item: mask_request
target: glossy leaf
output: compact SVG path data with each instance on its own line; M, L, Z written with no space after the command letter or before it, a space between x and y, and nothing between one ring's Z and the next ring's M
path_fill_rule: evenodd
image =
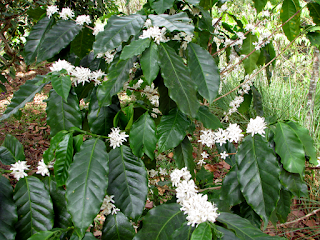
M147 38L143 39L139 39L135 41L133 41L128 45L125 46L122 51L120 57L121 60L125 60L141 54L144 50L150 46L150 42L151 42L150 38Z
M260 240L277 239L281 239L283 238L270 236L269 235L264 233L257 228L255 227L247 220L238 216L239 215L223 212L222 211L217 219L217 221L227 225L227 228L234 231L239 239L248 240L255 239Z
M250 221L251 224L259 229L261 228L261 218L252 208L252 207L247 204L248 203L244 201L239 205L240 211L239 217L240 216ZM271 216L270 219L272 218Z
M158 91L160 95L159 100L159 109L163 115L167 115L172 109L177 108L177 105L169 96L168 88L165 86L162 78L161 77L158 86Z
M307 5L309 11L314 23L318 25L320 24L320 4L318 3L313 2L309 2Z
M239 147L236 159L238 168L238 178L241 191L247 202L261 217L264 221L265 224L268 224L269 218L275 208L280 196L279 194L281 186L279 179L280 169L276 158L274 155L273 151L269 146L268 142L260 135L255 134L253 137L249 135L243 139L242 143Z
M27 40L24 50L24 54L25 54L24 58L26 62L27 65L29 65L35 61L38 56L40 52L40 49L46 34L50 29L51 28L53 23L54 23L54 18L48 19L50 18L45 17L44 18L37 22L37 24L33 26Z
M89 54L92 49L92 46L95 39L94 35L92 34L92 30L86 27L82 27L82 29L80 32L74 39L71 43L71 52L75 53L80 59L81 59L87 55L88 54Z
M209 104L213 102L216 97L218 93L220 82L220 76L218 68L213 58L208 51L204 49L198 45L194 43L188 43L188 66L190 70L192 78L196 85L198 89L199 94L203 97L208 100Z
M43 76L37 75L34 79L26 81L25 85L20 86L19 90L15 92L11 101L3 115L0 117L0 121L9 118L12 114L16 114L19 110L19 109L24 107L26 103L27 103L34 100L33 99L36 93L40 92L42 89L47 83L45 83L38 85L37 83L41 81L43 78Z
M152 7L158 15L159 14L163 14L165 11L166 10L172 7L174 2L174 0L157 0L151 3Z
M142 160L133 155L129 147L123 145L118 148L111 150L109 154L109 168L113 170L109 174L109 183L108 194L114 195L115 204L128 218L137 219L142 214L147 196L148 190L147 177L147 173L144 164Z
M181 227L177 228L172 234L170 239L174 240L175 239L179 239L190 240L193 230L194 232L195 227L191 227L193 226L187 224L187 222L184 222Z
M68 45L76 36L80 31L82 27L83 26L77 25L75 21L67 20L60 20L47 32L44 38L39 51L37 61L38 63L48 59L51 58L58 53Z
M102 240L107 240L111 239L116 240L132 240L135 234L135 231L131 223L127 217L121 212L116 213L118 214L110 214L107 216L103 226L102 233Z
M301 177L304 171L305 165L305 152L302 144L295 132L291 127L284 123L279 122L276 127L274 138L275 144L276 144L275 149L276 153L281 157L281 162L286 170L293 173L299 173Z
M191 174L194 174L195 164L193 156L193 149L192 145L189 140L187 136L185 136L185 137L181 143L174 149L174 158L177 168L182 169L183 167L187 167Z
M284 189L281 189L280 193L280 197L279 201L277 205L276 212L278 218L281 223L285 223L287 220L288 215L291 211L291 210L292 194L291 192Z
M17 139L13 136L9 134L7 134L2 145L1 147L0 145L0 160L3 164L8 165L12 164L20 160L20 161L24 161L25 159L24 150L23 146L19 141L18 139Z
M56 233L57 232L49 231L40 231L42 232L38 232L30 237L30 238L27 239L29 240L48 240L52 238Z
M241 239L237 237L234 232L220 226L216 225L216 229L223 234L223 237L217 239L220 240L237 240Z
M268 1L269 0L253 0L254 2L254 3L257 13L260 13L264 8Z
M164 14L154 15L149 15L149 17L152 21L153 26L165 27L168 31L172 32L176 30L177 31L185 32L186 33L192 35L195 27L190 23L192 21L191 20L185 12L181 12L173 15Z
M138 34L143 26L146 19L146 17L138 14L135 14L127 16L118 16L114 15L109 19L107 24L104 29L104 31L99 33L96 37L96 40L93 45L93 48L95 55L99 53L104 53L108 51L108 50L112 50L120 46L122 42L127 42L131 36L134 36Z
M81 129L82 127L82 116L80 111L77 97L72 93L70 93L66 103L53 89L50 93L47 104L46 113L47 111L47 122L50 127L51 136L53 136L62 130L68 130L72 127L77 127Z
M141 158L143 156L144 152L149 158L154 159L154 151L156 147L157 140L158 140L156 136L156 126L154 121L150 116L148 112L146 112L141 116L140 116L138 120L132 125L129 136L130 144L132 151L135 155Z
M286 170L282 169L280 176L280 180L283 186L285 186L287 190L291 191L291 193L300 198L301 197L307 197L308 195L308 188L305 182L302 180L300 175L299 174L287 172Z
M157 76L160 70L159 63L158 46L153 42L152 41L150 47L143 52L141 57L140 59L140 63L142 71L148 85L151 85L153 81Z
M286 124L290 126L298 137L301 142L303 145L305 152L306 155L310 158L309 161L311 163L315 165L319 164L318 163L316 153L316 151L314 147L314 143L312 138L309 133L309 131L305 128L301 126L297 123L290 121L286 123Z
M141 230L136 234L133 240L169 240L174 231L180 227L186 220L184 213L180 209L180 205L176 203L170 204L163 204L156 207L150 210L144 218L143 221L143 226Z
M199 224L192 234L191 239L192 240L205 240L212 239L212 234L210 226L207 222L202 222L204 223Z
M108 106L104 106L100 108L98 102L96 94L95 90L91 95L89 106L89 110L87 118L91 133L98 134L106 136L111 132L111 128L113 127L113 120L120 108L120 104L117 97L111 100L114 100L112 104Z
M53 204L54 214L55 212L54 219L54 227L57 228L61 228L65 229L72 226L72 221L71 216L67 210L67 202L65 196L65 189L62 187L58 187L54 176L50 175L49 177L46 177L43 181L50 194Z
M297 12L300 10L299 1L297 0L284 0L282 4L282 8L280 12L280 18L283 24L285 22ZM299 13L289 21L282 27L285 34L289 41L291 41L297 36L300 34L300 13Z
M19 180L15 188L13 198L17 207L17 211L19 219L15 226L17 231L16 239L26 239L32 235L38 232L42 231L51 230L53 226L54 218L53 207L51 199L48 191L43 184L39 179L35 177L29 176Z
M106 151L105 143L101 140L97 138L91 138L83 143L80 152L76 153L74 157L74 160L69 169L69 177L66 184L67 187L66 196L68 203L67 207L72 217L74 224L82 235L83 236L86 230L98 213L104 198L108 184L108 174L109 170L108 163L108 155Z
M222 125L219 119L211 112L207 106L200 106L198 110L197 114L195 118L202 123L205 128L214 130L220 128L222 128Z
M18 218L17 212L17 208L13 200L13 190L8 179L4 176L0 176L0 238L4 240L13 240L15 239L16 231L14 225L17 222Z
M67 98L68 98L72 83L69 75L64 76L62 75L52 75L50 78L52 86L56 92L56 93L62 97L65 102L67 102Z
M59 143L63 138L66 133L67 135L67 131L63 130L59 132L58 132L55 136L51 138L50 142L50 146L49 147L43 154L43 158L45 163L47 164L51 162L55 159L55 152L57 147Z
M100 107L107 106L111 105L112 96L116 94L123 88L123 84L129 79L129 70L132 68L134 59L127 59L129 60L119 61L120 62L114 61L109 70L109 72L107 76L109 81L105 81L98 87L97 92L97 96Z
M234 206L244 201L244 198L241 192L240 188L240 184L239 184L237 175L238 169L236 165L231 168L231 169L224 178L223 181L221 189L220 200L225 201L223 202L228 202L229 206Z
M170 98L174 100L177 104L180 110L184 113L192 117L196 116L198 109L200 105L198 101L196 96L196 92L194 84L190 76L189 70L184 64L182 60L171 47L164 43L162 43L159 50L160 56L160 62L161 74L164 80L164 84L168 89Z
M65 184L68 177L68 170L72 162L73 156L73 134L66 134L66 136L65 134L59 143L58 143L55 155L56 160L54 164L54 172L56 179L57 185L60 186L66 185Z
M244 59L244 61L243 62L246 74L250 74L254 71L253 70L257 68L257 62L259 58L260 54L260 50L257 50L251 54L248 58ZM251 34L247 34L246 37L246 39L244 39L243 44L241 49L241 53L242 55L246 55L250 54L254 49L255 51L255 47L253 44L254 42L258 42L258 39L256 35Z
M176 107L175 109L171 110L168 115L164 115L161 119L159 124L157 128L157 134L159 139L158 142L158 150L159 152L163 152L168 149L173 148L180 144L186 135L186 131L190 123L184 114L180 112Z

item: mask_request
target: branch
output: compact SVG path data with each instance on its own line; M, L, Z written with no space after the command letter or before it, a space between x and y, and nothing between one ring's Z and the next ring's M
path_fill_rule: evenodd
M292 224L305 219L317 213L318 212L320 212L320 208L318 209L317 209L308 214L303 217L301 217L293 221L288 222L281 224L277 224L277 227L280 227Z

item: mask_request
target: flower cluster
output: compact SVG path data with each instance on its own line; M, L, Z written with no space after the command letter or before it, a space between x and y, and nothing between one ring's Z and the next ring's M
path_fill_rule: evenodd
M46 176L50 176L49 168L52 168L53 166L52 164L48 164L48 165L45 164L43 158L38 164L38 171L35 173L40 174L43 176L48 175Z
M214 203L209 202L207 199L207 195L198 194L197 192L196 186L193 180L191 179L191 175L186 167L180 170L176 168L170 175L173 186L177 186L176 191L177 202L182 206L181 209L183 211L187 214L188 225L194 226L206 221L215 222L217 217L220 215L217 212L218 209L216 208Z
M58 12L58 7L54 5L50 6L48 6L46 10L47 17L50 18L51 18L51 17L53 14Z
M141 91L141 95L143 96L145 95L151 103L152 104L157 107L159 107L159 95L157 89L155 89L154 84L153 82L150 87L149 85L148 87L148 84L144 89L142 93Z
M13 164L11 164L11 166L10 170L12 170L12 173L11 173L14 177L15 178L18 180L21 178L23 178L27 176L27 174L23 171L28 170L29 170L30 165L29 164L28 166L26 161L20 161L19 159L19 161Z
M72 76L72 82L76 85L80 84L81 82L83 86L86 82L89 82L94 81L96 87L98 85L103 81L106 80L104 77L106 74L99 69L99 70L91 72L92 71L88 68L82 67L76 67L64 60L59 60L52 64L50 68L51 71L61 71L62 69L66 70L68 74Z
M85 24L83 23L90 24L91 22L91 20L89 15L81 15L77 17L76 20L76 24L81 25L81 26Z
M95 36L100 32L104 31L104 28L106 24L104 21L104 23L98 22L96 22L95 25L93 32L93 36L94 34Z
M113 199L114 195L108 196L107 194L104 199L101 207L100 210L102 210L101 214L106 215L106 216L110 214L111 213L112 215L117 214L118 211L120 211L120 209L116 208L117 207L113 204L115 203Z
M166 29L164 26L161 30L158 26L151 27L153 26L150 26L151 22L148 18L144 26L148 26L147 30L143 30L143 34L138 38L142 39L149 38L153 39L155 43L160 44L160 42L165 42L169 41L169 39L165 37Z
M120 131L119 127L116 128L112 128L111 131L108 135L110 141L110 145L114 150L116 147L120 147L123 143L124 142L128 140L126 138L130 136L124 133L126 132L120 132Z
M254 119L251 118L249 123L247 127L247 133L251 133L253 137L254 135L255 134L259 134L264 137L265 132L264 129L267 128L265 120L263 117L258 116Z
M171 39L174 40L179 41L181 42L182 40L181 49L186 50L189 42L191 42L193 38L193 35L189 35L184 32L181 32L177 34Z
M110 50L104 53L99 53L97 54L97 58L102 58L102 56L109 65L113 60L116 53L116 51L114 50Z
M215 132L210 129L205 130L201 130L200 140L197 141L200 142L204 145L211 148L215 143L219 143L220 145L221 146L228 141L237 143L241 140L244 135L243 136L242 131L240 128L237 124L229 124L229 127L225 130L220 128Z
M73 18L74 16L74 12L68 7L66 8L62 8L61 12L59 14L60 18L62 18L64 20L68 20L69 18Z
M200 167L204 164L206 164L205 160L203 160L209 157L209 154L207 152L203 151L201 154L202 158L203 159L199 160L197 164L201 166Z

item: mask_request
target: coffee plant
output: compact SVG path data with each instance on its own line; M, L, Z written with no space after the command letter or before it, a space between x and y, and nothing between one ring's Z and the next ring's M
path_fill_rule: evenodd
M50 146L44 153L37 172L32 176L28 176L23 147L15 137L8 135L0 148L0 157L2 164L11 165L12 174L18 181L13 190L7 178L1 176L0 239L96 239L90 229L99 219L103 219L101 239L160 239L281 239L262 233L260 226L265 229L268 223L286 222L293 196L307 197L308 190L304 180L305 163L317 164L316 152L308 131L293 121L278 121L271 116L264 116L260 93L254 85L254 77L263 70L269 80L272 65L277 57L271 40L274 33L262 29L244 19L239 19L227 9L225 0L149 0L140 11L131 15L115 14L96 16L96 22L88 15L78 15L69 7L48 6L31 30L24 48L24 59L27 64L38 63L45 61L53 62L49 73L28 81L16 92L0 120L6 119L12 115L18 116L21 108L48 84L52 86L47 102L47 123L50 127ZM289 41L293 42L301 35L306 35L314 46L319 47L320 0L311 1L304 7L308 8L314 24L310 26L301 26L300 21L301 6L298 0L283 0L278 31L281 27ZM156 158L173 150L175 168L170 174L170 183L174 192L172 199L150 209L145 207L151 187L148 183L148 173L154 175L155 170L146 170ZM231 91L238 93L221 120L209 106L225 96L221 92L222 84L226 75L240 67L244 67L244 74L239 86ZM201 167L212 152L211 148L217 149L220 158L231 166L220 187L199 189L201 180L208 178L208 173ZM247 125L227 122L234 112L248 108L252 103L256 113ZM268 0L253 0L258 15L266 20L271 14L265 10ZM227 62L222 70L218 63L224 55ZM198 152L194 153L194 143L198 146ZM221 17L213 18L214 14Z

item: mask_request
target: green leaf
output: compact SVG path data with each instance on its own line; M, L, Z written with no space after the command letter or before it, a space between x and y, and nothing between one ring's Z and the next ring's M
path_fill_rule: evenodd
M58 53L68 45L78 34L82 28L82 26L78 25L75 21L67 20L59 20L46 34L41 45L38 55L37 61L38 63L48 59L51 58Z
M309 40L311 44L312 45L318 48L319 48L320 44L320 32L318 31L314 32L308 32L307 35L306 35Z
M260 240L277 239L281 239L283 238L270 236L269 235L262 232L257 228L255 227L247 220L238 216L239 215L223 212L221 212L217 219L217 221L227 225L227 228L234 231L235 232L237 237L244 240L248 240L255 239Z
M128 219L122 212L118 212L117 214L110 214L107 216L103 226L102 233L102 240L107 240L111 239L116 240L132 240L135 234L135 231L132 225Z
M269 0L253 0L254 2L254 3L257 13L260 13L264 8L268 1Z
M200 0L186 0L186 2L188 2L190 4L194 5L198 5L200 2Z
M180 205L176 203L170 204L163 204L156 207L150 210L144 218L143 221L143 226L141 230L136 234L133 240L169 240L171 235L173 234L175 230L179 228L186 220L184 213L180 209Z
M256 87L255 86L251 86L252 93L253 99L253 106L256 112L257 116L261 116L262 118L263 114L263 106L262 97L260 93Z
M66 103L68 98L72 83L69 75L65 76L58 74L60 75L52 75L50 78L52 85L57 94L61 96Z
M92 232L86 232L82 240L96 240L97 239L93 234Z
M182 59L176 53L173 49L163 42L160 46L161 51L159 51L160 55L160 62L161 74L164 80L164 84L168 89L170 98L174 100L177 104L179 108L183 113L187 114L192 117L196 116L198 109L200 105L197 98L196 94L196 90L193 82L190 77L190 73L188 68L184 64Z
M38 232L42 231L51 230L53 226L54 215L52 202L48 191L43 184L38 178L31 176L24 178L20 179L16 185L14 192L13 198L17 207L18 216L19 218L17 224L15 225L17 232L16 239L26 239L32 235Z
M199 224L192 234L191 239L192 240L205 240L212 239L212 234L211 229L208 223L206 222L202 222L204 223Z
M9 118L12 114L16 114L19 110L20 109L24 107L27 102L33 101L33 99L36 93L40 92L42 89L47 83L44 83L40 85L36 84L41 81L43 81L42 80L44 76L37 75L34 79L26 81L27 82L23 85L15 92L11 101L3 115L0 117L0 121Z
M225 162L232 166L232 167L236 165L236 157L235 152L236 154L237 150L232 142L227 141L227 144L223 144L221 147L218 143L215 144L217 149L218 149L218 152L221 153L225 151L227 152L225 153L232 153L234 154L230 154L227 158L226 156Z
M197 114L195 118L202 123L203 123L203 126L208 129L212 129L214 130L220 128L222 128L222 125L219 119L211 112L207 106L200 106L198 110Z
M27 12L27 13L30 19L31 17L32 19L33 20L39 20L43 14L44 15L46 12L46 10L41 8L42 7L37 7L39 8L29 8Z
M254 71L253 70L257 68L257 62L259 58L260 54L260 50L257 50L254 52L247 58L243 61L244 66L246 73L246 74L250 74ZM258 42L258 39L256 35L251 34L248 34L247 33L246 38L243 42L242 48L241 49L241 53L242 55L246 55L250 54L254 49L255 51L255 47L253 44L254 42Z
M130 129L133 123L134 111L133 103L131 103L126 107L122 108L116 115L113 120L113 123L114 127L120 127L120 129L125 129L125 131L131 130Z
M84 134L80 134L73 137L73 143L74 151L75 153L80 151L80 148L83 143Z
M147 173L144 164L142 160L133 155L129 147L124 145L119 147L121 148L116 148L110 151L109 156L109 168L113 170L109 174L109 183L108 194L114 195L115 205L129 218L137 220L143 211L148 192Z
M75 153L74 160L69 169L69 177L66 184L67 188L66 192L66 196L68 203L67 207L72 217L74 224L79 230L83 237L86 230L98 213L104 198L108 184L108 174L109 170L108 163L108 155L106 151L106 147L104 142L97 138L91 138L83 143L80 152Z
M13 136L9 134L7 134L3 143L1 147L0 145L0 159L3 164L8 165L12 164L20 160L20 161L24 161L25 159L24 151L23 146L19 141L18 139L17 139Z
M119 110L120 104L117 97L114 99L113 103L109 106L104 106L100 108L98 102L96 94L96 91L93 91L91 95L89 106L89 110L87 118L88 118L88 122L90 129L91 133L107 136L111 131L112 126L113 128L113 120Z
M226 229L220 226L217 225L215 226L217 230L223 234L223 237L222 238L218 238L218 240L236 240L241 239L237 237L234 232Z
M309 131L305 128L304 128L297 123L290 121L286 123L286 124L290 126L298 137L299 139L303 145L305 152L305 153L309 158L310 156L309 162L315 165L319 164L318 163L316 153L316 151L314 147L314 143L312 138L309 133Z
M50 127L51 136L53 136L62 130L68 130L72 127L77 127L81 129L82 127L82 116L80 111L77 96L70 92L66 103L55 91L51 90L49 96L46 109L47 115L47 122Z
M152 159L154 159L154 151L156 147L157 140L158 140L156 136L156 126L154 121L150 116L148 112L146 112L141 116L140 116L138 120L132 125L129 136L130 144L133 153L137 156L141 158L142 157L144 153Z
M60 232L58 231L42 231L40 232L39 232L33 235L29 238L27 239L30 240L47 240L52 239L53 236L56 235L57 232Z
M276 127L274 138L275 144L276 144L275 149L276 153L281 157L281 162L286 170L293 173L299 173L302 178L305 166L305 152L302 144L295 132L291 127L284 123L279 122Z
M237 175L238 169L236 165L231 168L231 169L224 178L223 181L221 189L220 200L225 201L223 202L228 202L229 206L234 206L244 201L244 198L241 192L240 188L240 184L239 184Z
M138 34L143 26L146 19L146 17L138 14L135 14L127 16L118 16L114 15L109 19L107 24L104 29L104 31L100 33L96 36L96 40L93 45L93 49L96 56L99 53L104 53L108 51L108 50L112 50L120 46L122 42L127 42L131 36L134 36Z
M163 14L165 11L173 6L174 0L159 0L152 2L151 5L153 9L154 9L157 14Z
M300 198L301 197L308 197L308 188L305 182L301 178L299 174L287 172L286 170L282 169L280 176L280 180L283 186L285 186L287 190L291 191L291 193Z
M208 100L209 104L213 102L216 97L218 93L220 82L220 76L218 68L213 58L208 51L204 49L198 45L194 43L188 43L188 64L191 74L191 76L196 85L198 89L199 94L203 97Z
M186 131L190 123L189 121L184 114L180 112L176 107L175 109L171 110L168 115L164 115L161 119L159 124L157 128L157 134L159 138L158 143L158 150L159 152L163 152L168 149L173 148L180 144L186 135Z
M288 215L291 211L291 210L292 194L291 192L286 190L282 188L280 192L280 197L279 201L277 205L276 212L278 218L281 223L285 223L287 220Z
M54 18L48 19L50 18L45 17L39 21L38 22L32 29L27 39L27 41L24 50L24 58L26 62L27 66L34 62L40 53L40 49L43 43L43 41L46 35L52 26L54 22Z
M62 140L58 143L55 156L56 160L54 164L54 173L56 177L56 181L58 186L64 186L68 177L68 170L72 162L73 156L73 134L67 134L63 136Z
M116 94L123 88L123 84L129 79L129 71L131 68L133 64L134 59L132 58L133 59L129 59L122 61L114 61L109 70L109 72L107 76L109 81L105 81L98 87L97 92L97 96L100 107L104 106L108 106L111 104L112 96Z
M139 39L130 43L130 44L125 46L122 51L120 57L121 60L126 60L133 57L141 54L144 50L150 46L150 44L151 40L148 38L144 38L146 39Z
M92 30L86 27L83 27L79 34L77 35L71 43L71 52L75 53L80 59L81 59L87 55L88 54L89 54L92 49L92 46L95 39L94 35L92 34Z
M67 210L67 202L65 196L65 189L62 187L58 187L54 176L50 175L50 177L46 177L43 181L50 194L53 204L54 214L55 212L54 221L54 227L57 228L61 228L65 229L72 226L72 221L71 216Z
M159 100L159 109L163 115L167 115L172 109L177 108L177 104L169 97L168 88L165 86L162 78L161 77L158 86L158 91L160 95Z
M45 163L47 164L54 160L55 158L55 152L57 147L59 143L63 138L66 133L67 135L67 131L63 130L59 132L55 135L55 136L51 138L50 142L50 146L49 147L43 154L43 158Z
M307 5L309 11L314 23L318 25L320 25L320 4L313 2L309 2Z
M17 208L13 200L13 192L12 187L9 181L6 177L2 176L0 176L0 238L4 240L13 240L15 239L16 231L14 225L17 222L18 218L17 212Z
M190 225L187 224L187 222L184 222L182 225L182 226L175 230L171 236L171 238L172 240L177 239L189 240L191 237L192 233L195 228Z
M280 12L280 18L283 24L285 22L297 12L300 10L299 0L284 0L282 4L282 8ZM297 36L300 34L300 13L299 13L289 21L282 27L285 34L289 41L291 41Z
M144 76L148 85L151 85L153 81L157 76L160 70L159 63L158 46L153 42L152 41L150 47L143 52L141 58L140 57L140 62L143 73Z
M183 140L174 150L174 159L177 167L180 169L184 167L188 167L187 168L193 176L194 174L195 164L192 152L193 152L193 148L187 136L185 136Z
M279 179L280 171L278 163L273 151L269 146L268 142L260 135L255 134L252 138L251 134L245 137L239 147L236 159L238 168L238 178L241 191L247 202L264 221L265 225L269 223L269 217L275 208L280 196L279 195L281 185Z
M192 21L185 12L181 12L173 15L164 14L154 15L149 15L149 17L152 21L153 26L165 27L168 31L173 32L174 30L184 32L191 35L194 31L194 25L190 23L192 22Z
M261 219L259 215L247 204L248 203L244 201L239 205L240 211L239 217L240 216L250 221L251 224L259 229L261 228ZM272 218L271 216L270 219Z

